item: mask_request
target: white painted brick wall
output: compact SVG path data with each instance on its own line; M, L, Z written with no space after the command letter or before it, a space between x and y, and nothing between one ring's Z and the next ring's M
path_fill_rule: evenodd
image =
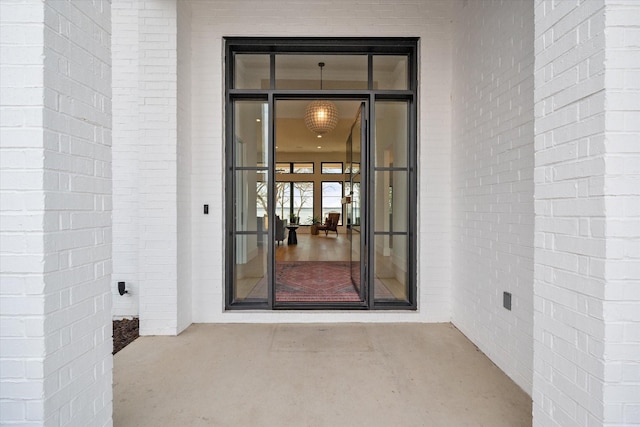
M44 385L43 365L45 356L45 335L43 329L45 302L43 293L45 264L43 230L45 204L43 162L44 145L43 132L43 105L44 83L42 69L42 56L44 49L44 8L37 2L2 1L0 5L0 162L0 418L1 425L26 425L28 420L35 424L43 421L44 403L42 396Z
M603 0L577 2L537 1L535 8L535 106L536 124L535 207L534 388L534 425L546 426L639 425L640 399L638 317L638 235L639 198L638 113L638 18L640 5L636 2L607 2Z
M139 110L138 100L139 44L138 0L113 0L112 8L113 111L113 272L112 279L113 313L115 318L138 316L139 292L138 262L139 258L139 166L138 162ZM117 284L120 280L125 282L129 293L121 297L117 290Z
M182 331L192 323L192 210L191 189L192 183L191 176L192 172L191 131L191 32L191 7L189 2L177 1L177 24L178 28L177 39L177 160L177 188L178 256L177 264L178 274L178 332Z
M602 394L604 367L602 360L604 329L601 321L604 280L601 267L604 260L605 241L597 232L604 220L602 192L604 167L604 99L603 95L604 67L604 5L602 1L588 1L579 6L574 2L538 1L535 6L535 106L536 122L535 209L534 368L534 426L576 426L599 425L602 421Z
M531 395L533 368L533 179L534 154L533 143L533 4L524 0L482 1L458 2L455 14L453 53L453 148L452 159L453 217L452 322L520 386ZM512 311L503 308L503 290L512 293Z
M120 68L114 76L114 132L115 137L114 154L119 162L114 169L114 234L118 240L114 250L114 286L117 281L126 281L131 294L121 297L114 292L117 303L113 313L115 318L141 315L141 334L177 334L191 324L191 121L191 8L189 2L115 0L114 5L114 21L118 34L113 40L114 59Z
M604 267L604 276L606 281L605 298L603 305L605 342L604 347L604 426L640 426L640 3L620 0L605 0L605 23L606 48L605 57L605 107L606 145L604 187L604 207L607 214L604 226L599 225L598 233L602 233L606 241L606 261Z
M112 361L110 276L111 272L111 107L110 4L106 1L85 2L47 1L9 2L1 2L2 38L2 298L2 341L0 357L2 362L1 420L3 425L111 425L111 377Z
M175 0L167 1L147 0L138 2L139 30L139 135L138 139L139 193L139 284L140 334L174 335L178 333L177 317L178 243L177 209L177 8Z
M235 2L193 2L192 41L192 130L193 286L193 322L273 322L284 321L307 322L340 321L450 321L450 211L451 55L451 1L331 1L319 3L268 0ZM223 36L420 36L419 175L419 232L418 255L419 312L411 312L271 312L223 312L224 256L224 226L219 220L224 217L224 152L223 123L224 119ZM202 215L202 204L210 204L210 215Z
M45 175L45 306L47 310L44 326L47 345L44 369L46 423L78 426L111 424L112 343L110 278L111 274L111 106L110 1L90 2L45 1L45 107L44 111L45 143L44 163Z

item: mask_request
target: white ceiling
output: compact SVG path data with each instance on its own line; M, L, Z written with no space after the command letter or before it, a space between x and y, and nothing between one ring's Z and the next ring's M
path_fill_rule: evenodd
M360 103L359 101L334 101L338 109L340 119L335 129L319 138L304 125L304 107L311 101L276 101L276 145L279 152L299 153L304 152L345 152L345 144L352 126L355 120Z

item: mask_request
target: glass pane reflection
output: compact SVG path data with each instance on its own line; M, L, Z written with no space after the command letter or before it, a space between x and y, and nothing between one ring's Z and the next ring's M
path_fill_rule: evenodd
M268 188L267 175L266 171L244 170L236 171L235 178L234 216L235 220L234 228L236 231L261 233L266 231L268 207Z
M238 167L265 167L268 163L268 103L261 101L236 101L234 105L235 112L234 147L235 165Z
M375 300L406 300L408 295L407 290L407 266L406 245L407 239L405 235L376 235L375 238L374 283L374 296Z
M376 171L375 176L375 226L374 230L377 232L406 232L409 219L408 214L407 172L403 171Z
M403 56L373 55L373 76L374 88L382 90L405 90L409 89L408 84L408 56Z
M270 58L268 54L235 54L235 69L234 84L236 89L268 89L270 84Z
M408 104L405 102L376 102L375 136L375 167L407 167L408 128L407 126L408 120Z
M237 235L235 242L235 267L234 300L240 300L262 302L267 300L267 247L258 243L257 235Z
M291 90L321 90L321 73L319 65L320 61L325 64L322 70L322 90L328 90L367 89L367 55L290 55L282 54L276 56L276 88Z

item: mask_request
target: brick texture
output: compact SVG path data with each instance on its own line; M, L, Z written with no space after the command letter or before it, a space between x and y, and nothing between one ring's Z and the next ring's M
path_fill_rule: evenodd
M2 167L2 320L2 385L0 417L3 425L111 425L111 380L112 360L110 275L111 271L111 104L110 6L108 1L72 2L52 1L43 2L2 2Z
M113 200L113 274L112 278L113 314L115 318L138 316L139 292L139 233L140 221L139 184L140 176L138 160L139 152L138 142L139 120L138 89L139 45L138 2L133 0L114 0L112 4L112 26L113 30L112 43L113 79ZM129 293L121 297L117 291L117 284L120 280L125 282Z
M192 197L192 181L191 104L191 21L192 17L190 3L177 1L177 24L178 28L177 39L177 155L177 206L178 252L177 266L178 274L178 292L177 296L178 316L178 331L182 331L192 323Z
M1 267L0 276L0 425L23 425L44 421L44 402L42 398L44 383L43 365L46 353L44 327L45 301L44 290L45 260L43 230L45 212L43 114L44 82L42 57L44 50L44 9L42 4L4 1L0 3L0 49L2 57L0 64L0 263Z
M518 384L530 394L532 389L533 349L533 172L534 160L533 137L533 5L527 1L488 1L458 2L455 12L453 52L453 138L452 161L453 221L452 322ZM512 308L509 312L503 306L503 291L512 293Z
M175 335L191 324L191 267L192 263L191 200L191 34L190 29L191 7L189 2L116 0L113 4L114 27L119 30L112 43L114 62L119 65L114 77L114 154L118 161L114 168L114 234L118 239L114 251L114 282L123 281L128 283L129 294L123 297L115 294L114 318L141 316L141 335Z
M138 159L140 183L139 194L139 236L140 330L141 334L173 335L177 334L177 166L177 12L175 1L143 1L139 3L139 116Z
M640 408L638 322L638 239L639 233L638 137L638 26L639 6L637 2L593 0L581 2L538 1L535 6L535 105L536 125L535 206L534 393L534 426L638 425Z
M534 426L580 426L599 425L602 421L603 408L602 399L604 372L602 356L604 337L602 302L604 295L603 265L605 256L605 237L597 231L604 226L603 192L604 157L604 2L599 0L582 3L540 1L535 4L535 111L536 117L535 214L535 233L534 363Z
M604 267L604 276L606 283L603 309L605 342L604 347L604 426L640 426L640 142L640 3L618 0L606 0L605 5L605 33L606 39L605 62L605 118L606 136L604 165L606 172L604 179L604 208L607 215L603 229L599 227L597 233L603 233L606 240L606 259Z

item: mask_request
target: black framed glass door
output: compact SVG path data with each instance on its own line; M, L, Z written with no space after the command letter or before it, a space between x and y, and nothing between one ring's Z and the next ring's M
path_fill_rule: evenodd
M233 38L225 38L226 133L225 304L226 309L328 308L345 309L416 309L417 156L416 109L417 85L417 38L354 39L350 38ZM336 258L345 264L348 283L356 293L353 299L342 300L318 297L314 300L283 299L282 273L286 268L300 285L310 283L294 263L302 261L317 262L321 269L315 278L338 277ZM350 117L338 116L336 129L347 126L340 157L323 153L338 133L322 132L279 107L301 103L310 105L314 100L354 106ZM297 128L299 133L285 138L278 132ZM286 144L297 144L308 150L305 155L294 146L283 149ZM342 175L324 175L325 164L327 174L334 174L343 164ZM309 254L319 254L327 258L311 259ZM319 64L324 72L324 78L317 75ZM312 230L322 229L319 238Z

